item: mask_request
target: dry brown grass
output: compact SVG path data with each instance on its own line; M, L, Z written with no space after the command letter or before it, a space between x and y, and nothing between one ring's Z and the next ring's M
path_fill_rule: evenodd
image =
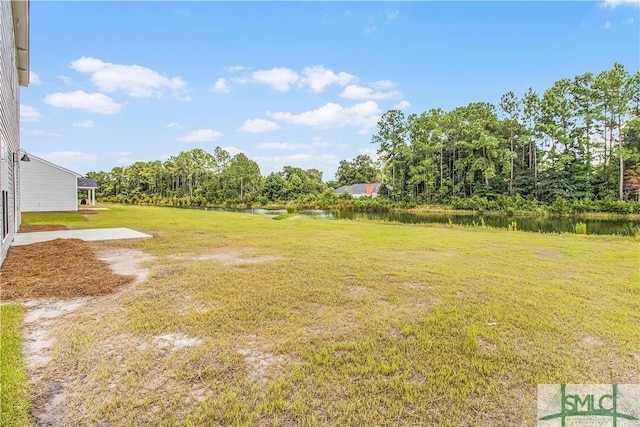
M30 298L48 298L52 297L63 298L104 295L112 293L122 286L132 282L134 277L115 274L106 262L99 260L92 245L78 239L56 239L56 240L28 245L11 247L2 268L0 276L0 297L3 301Z

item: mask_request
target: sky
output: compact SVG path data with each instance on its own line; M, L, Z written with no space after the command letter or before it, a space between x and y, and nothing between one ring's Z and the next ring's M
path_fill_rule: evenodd
M30 6L30 86L21 89L21 145L26 151L81 174L126 166L138 161L164 160L197 147L212 153L218 145L233 155L241 152L258 163L263 176L287 166L321 169L324 181L332 180L339 163L365 153L375 158L377 148L371 141L381 115L390 109L419 114L433 108L448 110L474 102L499 103L501 96L510 91L521 97L530 87L541 94L559 79L611 69L619 61L631 74L640 70L640 0L509 2L433 2L228 2L206 1L153 2L33 1Z

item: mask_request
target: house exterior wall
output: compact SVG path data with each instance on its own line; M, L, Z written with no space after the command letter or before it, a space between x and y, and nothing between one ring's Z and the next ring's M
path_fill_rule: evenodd
M20 224L19 181L19 172L20 162L14 162L14 155L20 147L19 134L19 119L20 97L13 23L13 15L11 1L0 1L0 8L0 147L0 189L2 193L0 200L0 214L2 218L0 241L0 264L4 261L9 247Z
M31 162L21 162L20 175L21 208L23 212L68 211L77 211L77 181L78 175L31 155Z

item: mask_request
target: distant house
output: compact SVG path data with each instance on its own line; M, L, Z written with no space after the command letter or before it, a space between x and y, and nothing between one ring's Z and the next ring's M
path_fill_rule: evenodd
M378 197L378 192L381 185L380 183L359 183L351 185L342 186L334 190L333 194L339 195L345 193L345 192L351 194L351 196L356 198L364 196L374 197Z
M22 163L20 174L21 190L20 188L22 212L65 211L78 211L78 191L86 192L81 195L88 205L95 204L95 190L97 186L95 181L83 177L79 174L33 155L28 154L30 161Z
M0 239L0 265L4 261L9 247L20 225L21 215L19 170L24 152L20 148L20 86L28 86L29 82L29 1L0 1L0 163L0 206L1 210Z
M77 182L77 190L81 193L86 192L86 197L83 197L83 199L87 205L95 205L96 201L95 192L98 186L96 181L88 178L82 177L78 177Z

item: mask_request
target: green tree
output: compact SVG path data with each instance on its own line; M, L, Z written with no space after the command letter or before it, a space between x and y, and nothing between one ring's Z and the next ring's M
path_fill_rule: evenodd
M520 101L512 91L511 91L501 97L500 108L505 116L504 120L508 131L508 140L511 153L510 158L510 168L508 192L509 194L513 194L513 186L515 175L514 159L517 157L516 152L518 136L517 133L520 128L519 124L520 120Z
M429 203L437 193L444 185L444 150L442 120L444 113L441 109L433 109L426 113L410 115L407 120L411 153L410 157L412 161L409 170L409 184L413 189L416 197L420 197Z
M385 165L385 169L391 169L391 185L390 194L392 198L396 200L404 195L404 190L408 152L407 147L407 126L404 115L401 110L388 110L377 123L378 131L372 138L371 142L378 145L378 154Z
M264 184L262 190L262 194L269 200L273 202L285 199L286 193L286 182L280 173L271 172L265 179Z
M239 153L231 158L227 167L223 172L226 185L224 191L224 196L227 200L236 198L243 199L248 196L257 194L260 188L261 176L258 164L254 161L250 160L244 153Z
M336 185L339 186L349 185L357 183L372 183L377 182L379 173L380 173L370 156L362 154L355 157L352 161L342 160L340 163L336 173Z

